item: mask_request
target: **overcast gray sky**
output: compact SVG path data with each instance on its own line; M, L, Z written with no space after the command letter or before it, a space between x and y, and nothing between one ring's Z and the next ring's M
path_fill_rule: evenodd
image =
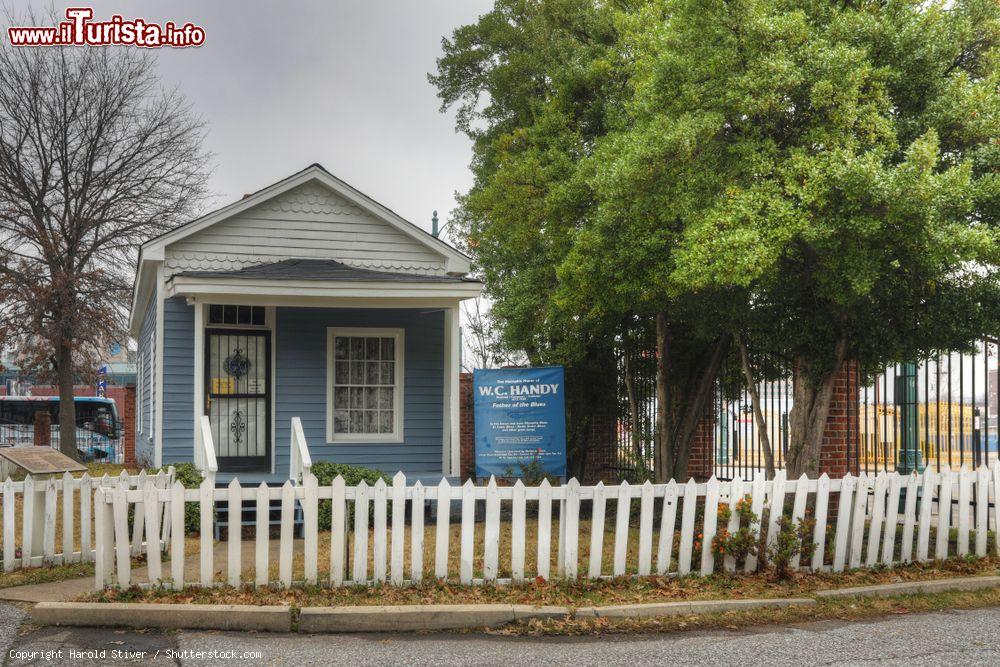
M315 0L287 2L176 0L169 2L96 0L68 4L94 7L96 19L107 19L113 12L154 22L196 23L206 30L206 43L198 48L157 50L163 81L168 86L178 85L209 125L208 148L215 156L215 170L210 186L219 196L212 208L265 186L314 162L414 222L429 229L432 209L438 209L443 221L454 206L453 192L469 187L469 140L454 133L453 116L439 113L439 102L425 75L434 70L442 38L461 24L472 22L493 4L488 0ZM42 11L50 6L49 1L34 3ZM61 16L67 4L53 5Z

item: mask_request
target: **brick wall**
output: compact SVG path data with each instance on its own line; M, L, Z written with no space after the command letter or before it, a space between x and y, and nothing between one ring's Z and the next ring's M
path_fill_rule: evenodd
M859 399L857 390L858 372L857 362L847 361L843 366L835 378L835 385L820 454L820 473L826 473L832 478L842 478L849 470L849 457L850 445L856 434L859 415Z
M462 481L474 476L475 470L474 447L474 406L472 378L472 373L461 373L459 387L460 419L460 476Z
M133 384L124 388L123 399L119 406L121 410L120 417L123 421L123 452L124 464L128 466L136 466L136 455L135 451L136 439L136 388Z
M689 457L688 466L689 475L700 481L709 479L714 471L714 454L715 418L709 413L699 421Z

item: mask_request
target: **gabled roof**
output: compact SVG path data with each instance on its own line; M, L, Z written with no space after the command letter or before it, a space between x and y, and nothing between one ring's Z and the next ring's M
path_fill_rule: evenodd
M470 258L464 254L333 175L317 162L302 170L223 207L147 241L140 247L136 276L133 289L130 325L134 335L143 311L143 306L155 282L157 262L164 261L166 247L301 185L312 182L320 183L376 218L390 225L444 258L446 272L453 275L462 276L470 271Z
M308 167L280 181L246 196L235 202L149 240L141 246L140 259L162 259L163 249L167 246L296 187L312 181L319 182L374 216L388 223L422 244L445 257L447 272L461 274L469 272L470 258L439 238L434 236L333 175L317 162Z
M178 277L219 278L318 281L379 282L445 283L462 282L480 282L460 276L444 276L413 274L379 271L368 269L352 267L336 260L314 259L290 259L228 271L186 271L174 275Z

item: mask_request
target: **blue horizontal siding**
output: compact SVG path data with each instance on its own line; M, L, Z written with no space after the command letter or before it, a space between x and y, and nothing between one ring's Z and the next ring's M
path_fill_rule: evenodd
M153 379L153 371L155 367L156 350L155 339L158 294L155 288L144 312L143 321L137 345L137 363L142 365L142 382L138 389L138 414L136 419L141 425L136 438L136 460L141 465L152 465L155 459L152 416L155 420L153 412L155 398L153 394L155 386Z
M346 309L278 308L276 334L276 412L277 474L286 480L289 466L290 421L293 416L300 417L313 461L325 460L374 468L392 474L400 470L409 476L434 476L442 473L443 365L444 312L409 309ZM326 341L328 327L404 328L404 418L402 443L326 443L327 358Z
M402 470L410 479L439 480L442 470L444 323L443 312L412 309L334 309L277 307L274 338L275 368L272 391L275 395L275 442L271 444L275 455L275 473L239 473L241 483L280 483L288 478L290 463L290 419L300 417L314 463L325 460L379 469L389 474ZM404 418L402 443L326 443L326 339L328 327L404 328ZM193 308L177 297L164 302L164 383L163 464L193 460L193 365L194 361ZM226 483L233 475L219 474L218 483Z
M194 408L194 307L187 305L183 297L175 297L164 301L163 356L163 389L162 460L164 465L193 460Z

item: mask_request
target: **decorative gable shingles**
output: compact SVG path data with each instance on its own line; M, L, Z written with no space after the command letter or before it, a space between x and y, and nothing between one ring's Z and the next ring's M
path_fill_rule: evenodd
M165 255L165 267L168 275L186 271L229 271L256 265L290 259L333 259L355 267L427 275L443 275L446 269L444 257L391 225L379 219L318 183L312 182L300 186L168 246Z

